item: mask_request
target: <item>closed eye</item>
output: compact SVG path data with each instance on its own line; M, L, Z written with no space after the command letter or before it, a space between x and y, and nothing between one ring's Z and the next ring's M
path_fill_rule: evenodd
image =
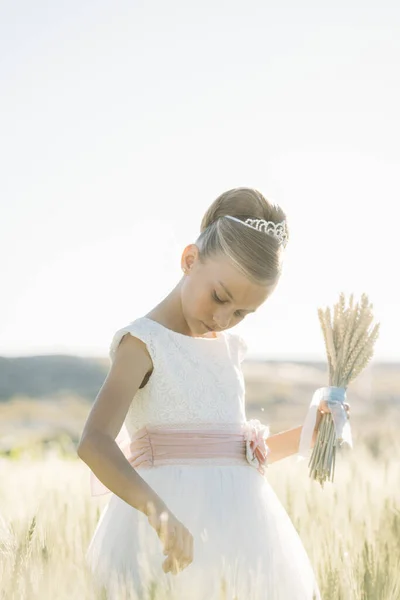
M217 303L224 304L226 301L221 300L214 291L213 293L213 298ZM243 316L241 312L242 311L235 311L237 312L235 313L238 317ZM239 313L240 314L236 314L237 313Z

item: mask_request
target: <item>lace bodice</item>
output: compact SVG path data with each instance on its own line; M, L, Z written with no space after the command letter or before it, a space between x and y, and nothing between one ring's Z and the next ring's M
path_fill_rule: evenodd
M218 332L216 337L191 337L173 331L153 320L146 317L140 317L115 333L110 346L110 357L112 362L118 346L124 335L129 334L142 340L146 345L153 363L153 372L144 387L136 392L128 411L124 424L130 436L145 425L153 425L173 424L184 427L189 424L203 426L207 423L215 423L223 427L235 423L242 423L246 420L245 411L245 390L244 379L240 364L247 350L247 346L242 337L226 331Z

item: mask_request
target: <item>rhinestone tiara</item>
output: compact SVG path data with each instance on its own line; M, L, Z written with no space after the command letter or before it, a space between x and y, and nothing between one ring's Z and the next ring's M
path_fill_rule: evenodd
M233 220L243 224L259 231L264 232L277 238L282 245L286 247L288 241L288 237L286 227L286 220L284 220L279 223L275 223L271 221L267 221L263 219L253 219L249 218L244 221L232 216L228 215L224 215L225 217Z

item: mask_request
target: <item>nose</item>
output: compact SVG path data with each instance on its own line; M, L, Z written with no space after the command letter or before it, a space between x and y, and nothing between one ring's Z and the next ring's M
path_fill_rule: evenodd
M222 329L224 329L228 327L230 322L230 316L226 314L219 314L213 317L213 321L217 328Z

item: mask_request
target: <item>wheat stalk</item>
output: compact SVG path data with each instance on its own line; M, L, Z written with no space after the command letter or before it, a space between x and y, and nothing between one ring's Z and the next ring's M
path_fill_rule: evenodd
M345 293L341 292L338 301L333 308L333 322L330 317L332 313L329 307L324 310L318 307L318 315L323 335L327 357L329 372L329 385L347 389L349 383L367 366L373 355L375 343L379 335L380 324L375 324L371 330L369 329L373 320L372 306L366 294L362 294L361 302L354 305L354 297L352 293L349 299L349 306L346 307ZM309 461L310 477L318 481L323 486L325 481L334 479L337 444L343 440L337 439L333 418L329 412L322 416L318 429L316 441Z
M322 309L318 309L318 314L324 338L326 352L330 377L333 372L333 368L332 359L329 350L329 346L327 329L328 329L326 322L326 316Z
M370 361L373 355L374 347L375 343L379 336L380 326L378 322L374 327L366 342L364 347L359 354L355 360L354 365L351 370L348 377L349 382L353 380L367 365Z

